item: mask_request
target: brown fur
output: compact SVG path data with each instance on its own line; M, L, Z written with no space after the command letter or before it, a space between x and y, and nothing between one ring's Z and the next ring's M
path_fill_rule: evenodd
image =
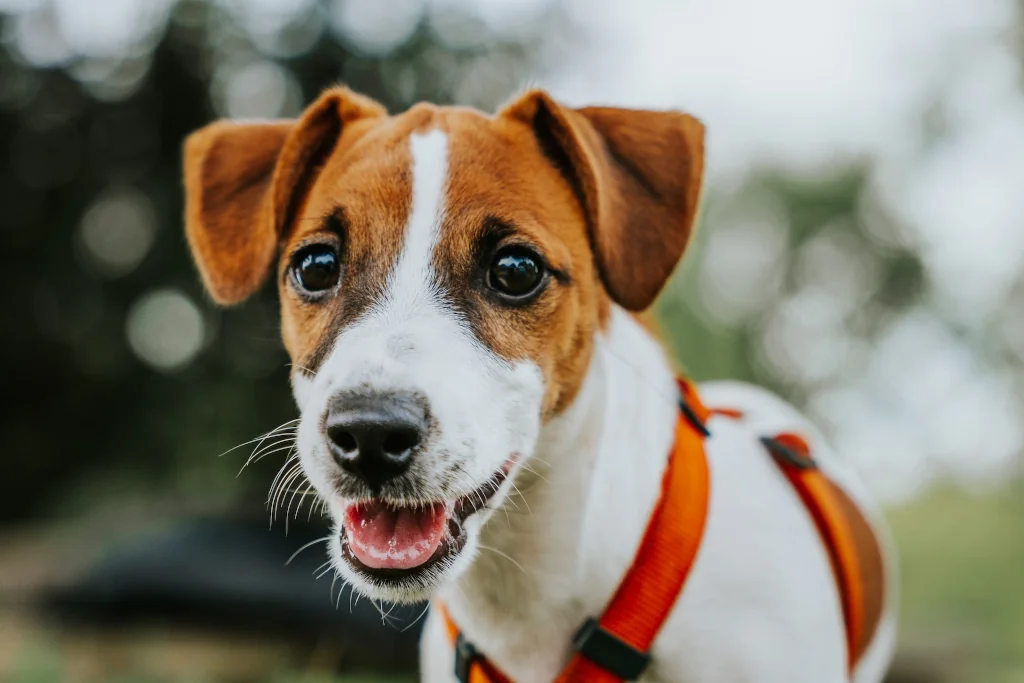
M703 169L703 126L696 118L677 112L658 112L597 107L574 110L559 105L543 92L533 91L509 107L503 114L520 119L532 126L552 160L559 166L577 193L583 207L604 284L612 298L627 309L636 311L648 308L676 266L690 237L698 207Z
M433 263L439 286L485 345L504 358L534 360L545 375L544 415L556 414L572 401L588 366L597 332L606 323L610 299L633 311L648 307L673 270L689 237L697 205L702 165L702 126L688 115L599 108L573 110L562 107L540 92L530 92L493 118L469 109L417 105L402 115L387 117L380 105L343 89L332 89L316 101L298 122L259 124L215 123L189 137L186 148L187 233L201 274L215 301L232 304L251 294L267 276L277 253L284 342L299 369L314 373L342 328L382 294L387 276L401 250L412 196L410 134L437 126L447 133L449 158L444 223ZM557 271L535 302L519 307L504 305L484 286L489 257L505 244L530 245ZM288 273L294 254L300 249L314 243L330 244L340 252L343 282L336 295L310 302L295 291Z
M386 112L379 104L343 89L329 91L316 101L299 120L258 123L217 122L189 136L185 146L186 232L193 255L208 290L217 303L234 304L250 296L266 278L277 253L278 240L291 218L295 216L305 193L315 177L318 163L329 156L344 126L360 119L382 117Z

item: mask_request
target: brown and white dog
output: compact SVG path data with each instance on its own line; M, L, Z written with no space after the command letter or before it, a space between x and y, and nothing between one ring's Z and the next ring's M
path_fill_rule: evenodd
M301 414L296 441L302 467L337 525L329 553L337 573L366 596L400 602L440 596L465 634L514 681L550 682L567 659L574 631L586 617L599 613L629 566L657 498L677 419L676 378L664 351L632 314L649 307L684 253L697 212L703 168L703 126L687 114L603 108L569 109L539 91L529 92L492 117L471 109L420 104L392 117L376 102L342 88L327 90L297 121L216 122L190 136L185 151L188 238L207 290L222 305L243 301L273 274L279 288L284 343L293 360L292 385ZM833 683L850 681L841 609L830 561L802 502L766 456L758 435L794 430L807 436L822 467L865 510L885 551L889 545L875 509L808 420L780 399L752 386L722 381L701 386L704 402L739 408L744 419L712 418L706 448L713 483L703 543L687 585L659 636L643 681ZM852 681L880 682L895 645L893 557L886 552L889 585ZM423 679L452 682L452 649L439 614L431 611L422 644Z

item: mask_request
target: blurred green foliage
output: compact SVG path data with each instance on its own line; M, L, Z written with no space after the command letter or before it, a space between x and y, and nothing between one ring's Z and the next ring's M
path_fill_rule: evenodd
M340 2L299 3L285 14L261 15L259 5L186 0L166 3L168 10L114 55L77 54L63 43L54 8L47 3L20 14L0 15L0 289L13 295L5 299L3 349L5 406L0 423L8 454L0 482L0 520L79 512L97 502L138 495L187 506L208 502L258 506L280 461L270 458L247 477L234 479L247 451L217 461L216 454L294 417L285 356L280 344L273 287L237 309L222 311L207 303L186 249L182 230L181 149L184 136L221 115L293 116L324 88L341 81L398 111L421 99L450 103L457 93L490 107L534 66L539 48L536 27L525 25L517 35L499 37L458 6L406 18L410 30L381 52L369 51L336 18ZM153 367L129 340L132 314L152 292L170 290L185 297L186 323L192 302L198 302L202 338L199 353L177 368ZM125 236L153 234L138 263L121 264ZM174 318L149 334L158 346L177 324ZM108 203L128 193L136 204Z

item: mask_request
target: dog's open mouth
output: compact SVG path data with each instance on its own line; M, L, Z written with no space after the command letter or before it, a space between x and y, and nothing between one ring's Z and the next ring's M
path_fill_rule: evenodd
M356 502L346 507L341 542L342 555L355 569L378 579L403 578L420 573L458 554L466 543L465 520L484 507L499 490L510 472L514 461L510 460L477 490L452 501L441 501L411 505L402 505L380 499L372 499Z

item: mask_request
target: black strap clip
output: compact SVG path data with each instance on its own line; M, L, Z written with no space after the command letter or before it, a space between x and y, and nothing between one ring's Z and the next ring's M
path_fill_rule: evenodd
M774 458L801 470L811 470L819 468L816 461L811 457L796 452L792 449L786 446L777 439L770 437L761 437L760 440Z
M710 432L704 422L698 416L683 396L679 401L679 406L682 413L694 428L705 437L710 437Z
M459 683L469 683L472 666L479 655L474 645L459 632L455 646L455 661L454 674Z
M633 681L640 677L651 661L650 653L640 651L603 628L597 620L589 618L575 636L573 642L574 649L582 655L610 673L625 681Z

